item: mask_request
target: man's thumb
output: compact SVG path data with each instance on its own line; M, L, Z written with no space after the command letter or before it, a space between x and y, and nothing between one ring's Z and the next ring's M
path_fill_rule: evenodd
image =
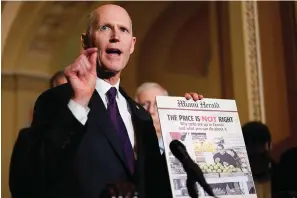
M98 51L94 52L89 56L89 60L91 65L91 71L96 71L97 61L97 52Z

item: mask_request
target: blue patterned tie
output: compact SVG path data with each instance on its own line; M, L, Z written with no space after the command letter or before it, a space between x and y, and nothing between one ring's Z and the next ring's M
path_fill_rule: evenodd
M133 173L134 165L134 154L133 150L128 134L127 130L119 112L119 111L116 100L117 88L113 87L109 89L110 90L106 93L108 100L108 108L107 108L110 115L110 117L116 128L117 132L125 153L127 162L129 166L131 173Z

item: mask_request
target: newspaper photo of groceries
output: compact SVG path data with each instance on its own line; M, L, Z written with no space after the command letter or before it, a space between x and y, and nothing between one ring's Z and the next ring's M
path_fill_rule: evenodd
M207 137L206 133L199 133L177 132L170 132L171 140L176 139L180 141L186 145L189 153L192 157L194 155L193 159L201 168L206 177L218 177L251 175L250 167L248 161L248 157L244 147L239 147L225 148L224 141L225 143L224 137L215 137L211 138ZM171 152L169 152L170 167L173 174L185 174L182 166L178 159L173 156ZM191 141L191 145L186 143ZM186 140L190 139L189 141Z
M251 170L250 170L248 162L248 157L244 145L239 147L239 146L235 147L231 145L226 146L225 139L221 136L209 135L205 133L192 133L191 135L196 159L195 160L199 165L206 176L211 176L215 177L216 176L220 177L231 176L240 176L247 175L251 174Z
M172 140L176 139L186 145L187 151L191 157L200 167L207 181L211 186L215 195L245 195L250 194L250 189L254 186L253 182L247 154L244 146L228 144L230 142L228 137L223 137L216 134L212 134L192 132L170 132L170 136ZM174 177L174 181L175 194L179 196L187 196L187 190L184 184L184 178L186 174L180 161L177 159L169 152L169 165L171 173ZM208 196L201 188L200 192L202 196Z
M228 175L228 176L232 176L251 175L251 171L249 166L248 163L248 159L247 155L244 151L244 148L232 148L226 149L223 144L217 144L216 146L216 150L213 154L213 158L212 156L213 161L212 163L206 162L202 162L202 163L197 160L197 162L205 174L211 174L215 173L219 174L220 177Z

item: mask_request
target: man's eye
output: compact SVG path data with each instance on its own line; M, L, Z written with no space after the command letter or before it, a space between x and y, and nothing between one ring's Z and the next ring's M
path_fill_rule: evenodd
M121 28L121 31L123 32L127 32L129 31L125 28Z
M105 31L111 29L107 26L105 25L100 27L99 28L100 31Z

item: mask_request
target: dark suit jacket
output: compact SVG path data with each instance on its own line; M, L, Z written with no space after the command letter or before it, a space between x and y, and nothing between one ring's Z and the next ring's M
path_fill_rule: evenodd
M32 197L32 190L37 188L35 182L38 180L34 176L38 177L37 173L40 166L39 161L36 157L31 151L37 147L38 151L41 147L35 142L34 136L32 139L30 128L24 128L20 130L20 131L14 145L13 151L11 156L9 174L9 186L11 193L12 198L21 198Z
M19 193L20 194L24 193L24 192L28 187L25 182L24 178L27 178L26 171L23 170L25 166L19 166L25 162L26 161L25 156L27 152L23 150L29 147L25 144L29 141L27 137L29 137L29 128L24 128L22 129L21 129L15 142L15 144L12 153L10 162L9 175L9 186L12 196L13 197L17 197Z
M150 114L137 104L120 88L120 91L127 101L131 111L134 128L137 147L137 157L135 173L131 174L124 160L124 153L110 119L107 111L99 94L95 91L89 103L90 110L87 123L83 126L73 115L67 105L72 95L72 90L69 84L65 84L60 86L46 91L40 95L36 102L34 110L34 116L31 128L37 140L42 142L43 163L44 179L42 179L42 186L38 192L40 197L53 197L57 198L61 197L66 198L97 198L108 183L120 181L131 181L136 184L140 198L159 198L170 197L169 180L164 157L161 157L156 134Z

